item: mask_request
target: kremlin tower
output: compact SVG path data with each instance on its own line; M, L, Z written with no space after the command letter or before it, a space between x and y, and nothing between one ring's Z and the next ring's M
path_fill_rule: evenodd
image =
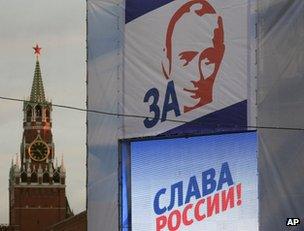
M37 44L34 48L36 57L36 62L34 76L29 101L23 102L23 132L20 149L20 153L12 163L9 180L9 205L10 213L9 215L11 227L17 227L13 230L28 231L43 231L49 226L63 220L72 215L68 203L65 190L66 186L66 170L62 159L59 165L56 160L56 155L52 132L52 103L46 100L39 60L40 48Z

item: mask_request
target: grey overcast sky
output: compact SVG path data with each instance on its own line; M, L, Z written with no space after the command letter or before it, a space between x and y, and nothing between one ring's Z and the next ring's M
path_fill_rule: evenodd
M86 52L85 47L85 11L85 0L79 0L0 0L0 96L19 98L24 99L29 96L34 73L35 61L33 47L37 42L42 48L40 62L46 95L53 103L85 108L85 80L86 76L85 65ZM84 112L74 111L53 107L53 131L56 154L59 160L64 156L67 173L67 196L71 207L75 214L85 209L85 185L86 175L85 162L86 158L85 147L85 137L86 133ZM0 100L0 223L9 223L8 196L8 181L10 164L13 155L19 152L22 134L22 103Z

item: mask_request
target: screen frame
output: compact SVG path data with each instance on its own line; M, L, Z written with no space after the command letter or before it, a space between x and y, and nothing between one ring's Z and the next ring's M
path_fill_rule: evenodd
M138 137L123 139L118 139L118 173L119 191L118 195L119 219L119 231L132 231L132 215L131 210L132 202L131 197L132 193L131 182L132 177L131 172L131 143L141 141L164 140L172 139L197 137L227 135L233 134L252 133L257 133L256 129L251 130L245 130L218 132L210 134L190 134L166 135L152 136L142 137ZM123 222L125 217L127 218L127 223ZM258 185L258 195L259 193L259 182ZM123 195L125 191L127 195ZM257 172L259 168L257 165ZM258 159L258 152L257 157ZM123 187L126 186L126 188Z

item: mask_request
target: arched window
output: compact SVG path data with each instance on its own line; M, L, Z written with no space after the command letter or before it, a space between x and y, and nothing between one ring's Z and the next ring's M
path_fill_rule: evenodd
M32 115L32 108L29 104L26 108L26 121L31 121Z
M38 181L37 173L35 172L33 172L31 176L31 182L33 183L37 183Z
M49 183L49 173L45 172L43 175L43 183Z
M35 108L36 117L41 117L42 115L42 111L41 106L37 105Z
M26 113L27 117L32 117L32 107L31 106L27 106Z
M27 173L23 171L21 174L21 182L27 182Z
M53 178L54 182L56 183L60 183L60 175L58 171L55 171Z

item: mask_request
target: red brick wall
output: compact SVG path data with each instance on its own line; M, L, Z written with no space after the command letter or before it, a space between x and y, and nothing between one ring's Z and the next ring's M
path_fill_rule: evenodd
M86 231L87 229L87 216L86 211L85 211L81 213L65 220L58 223L47 228L47 231Z
M11 193L15 194L11 196L11 221L10 219L11 225L20 225L20 231L42 231L47 227L60 221L66 218L66 209L65 188L46 188L48 187L40 188L33 188L35 187L27 188L17 187L12 189Z

